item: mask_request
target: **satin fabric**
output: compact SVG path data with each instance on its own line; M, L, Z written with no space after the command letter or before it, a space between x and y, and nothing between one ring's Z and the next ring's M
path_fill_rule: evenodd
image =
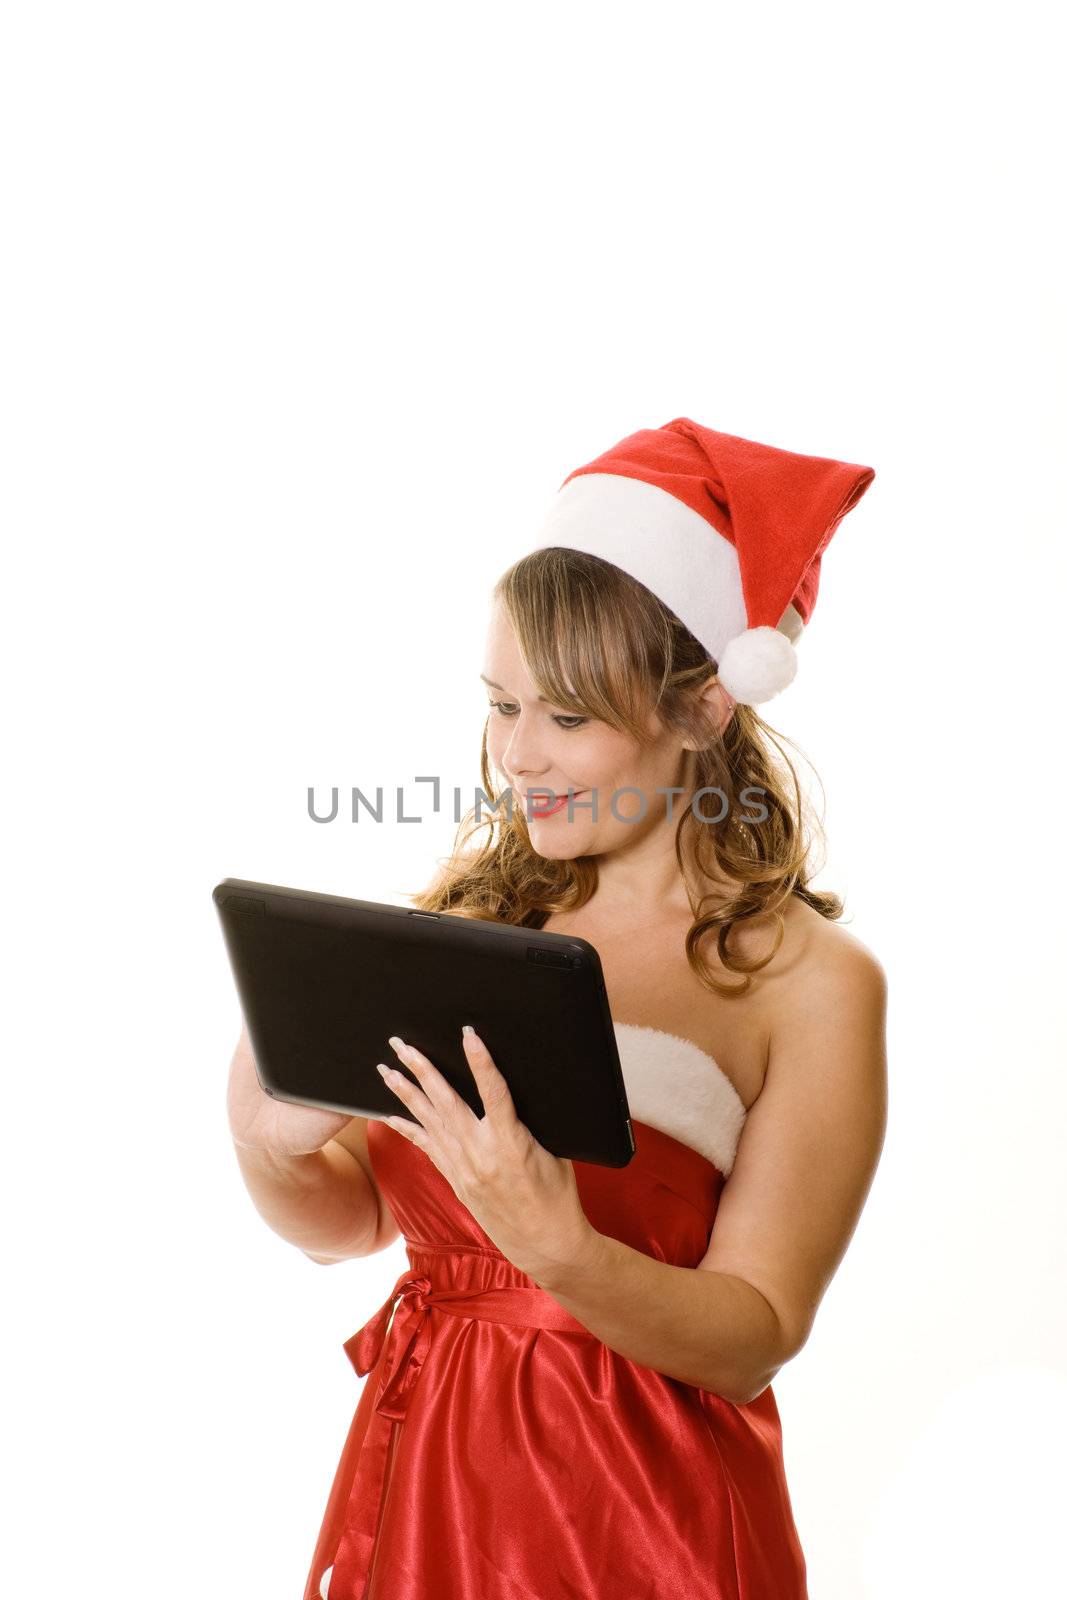
M610 1350L499 1252L424 1152L381 1122L371 1120L367 1136L373 1169L405 1238L409 1263L381 1308L343 1346L357 1374L367 1376L336 1470L302 1600L473 1600L800 1600L807 1600L806 1570L785 1480L780 1421L771 1387L744 1407L633 1362ZM724 1176L709 1159L667 1133L634 1120L636 1154L624 1170L573 1163L584 1210L594 1227L662 1261L694 1268L706 1253Z

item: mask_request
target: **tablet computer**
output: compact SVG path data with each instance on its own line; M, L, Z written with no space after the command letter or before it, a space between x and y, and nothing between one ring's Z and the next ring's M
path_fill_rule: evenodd
M472 1023L508 1084L518 1116L545 1148L557 1156L618 1168L628 1164L636 1149L614 1029L597 949L583 938L239 879L224 879L213 893L262 1088L280 1099L365 1117L411 1114L383 1081L375 1066L381 1060L416 1081L387 1042L395 1034L424 1053L479 1117L484 1109L461 1042L462 1024Z

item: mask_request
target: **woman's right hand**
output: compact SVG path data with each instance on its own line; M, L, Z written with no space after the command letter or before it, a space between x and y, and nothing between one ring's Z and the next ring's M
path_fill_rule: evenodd
M285 1159L311 1153L320 1149L352 1119L350 1115L287 1102L270 1096L261 1086L246 1025L242 1028L230 1067L227 1095L227 1107L231 1134L237 1145L255 1150L272 1159Z

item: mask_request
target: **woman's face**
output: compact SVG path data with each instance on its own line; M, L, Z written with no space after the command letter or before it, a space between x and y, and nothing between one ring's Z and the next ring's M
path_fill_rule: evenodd
M487 746L490 764L511 791L513 811L526 817L533 846L542 856L559 859L598 854L637 842L667 814L668 797L662 789L684 783L684 749L679 736L667 733L655 717L649 722L649 743L639 747L629 736L596 719L584 718L538 698L538 690L525 671L514 630L500 600L493 604L482 676L490 704ZM563 802L541 817L534 808L537 795ZM670 815L677 821L685 798L675 794ZM596 795L596 813L590 808Z

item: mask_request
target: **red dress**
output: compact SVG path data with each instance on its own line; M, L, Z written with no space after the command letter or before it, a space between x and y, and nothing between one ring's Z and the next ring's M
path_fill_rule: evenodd
M379 1120L368 1122L373 1170L405 1238L409 1263L383 1307L343 1346L358 1375L367 1374L332 1486L302 1600L650 1600L807 1600L806 1573L784 1473L779 1415L771 1387L743 1406L615 1354L499 1252L425 1153ZM615 1024L637 1149L626 1169L573 1163L584 1210L594 1227L658 1259L692 1269L703 1258L746 1114L735 1089L713 1059L692 1043L651 1028Z

